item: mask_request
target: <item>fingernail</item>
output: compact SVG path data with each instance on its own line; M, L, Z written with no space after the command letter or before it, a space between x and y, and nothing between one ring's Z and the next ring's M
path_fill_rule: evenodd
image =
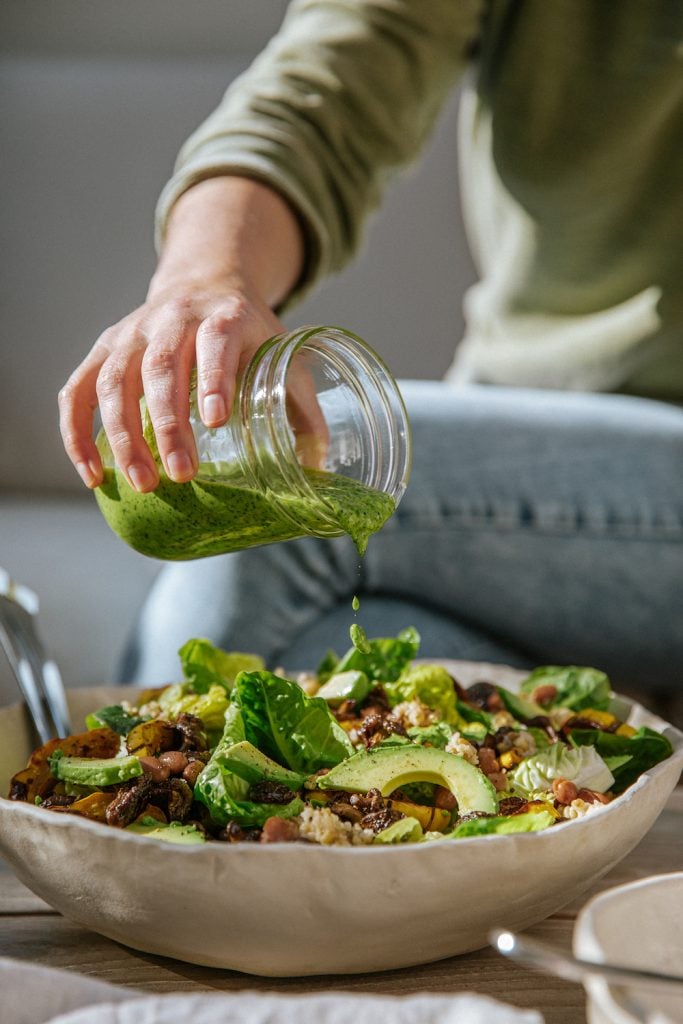
M76 464L76 469L86 486L90 488L96 486L99 480L99 475L98 468L91 462L80 462Z
M176 451L167 456L166 461L167 472L170 478L175 482L185 482L191 479L194 474L194 465L188 453L184 451Z
M202 418L207 425L218 424L222 423L226 419L227 413L227 408L224 398L219 394L210 394L203 399L202 408Z
M145 464L135 464L128 467L127 474L129 481L136 490L140 492L146 492L152 490L156 483L156 477L150 468Z

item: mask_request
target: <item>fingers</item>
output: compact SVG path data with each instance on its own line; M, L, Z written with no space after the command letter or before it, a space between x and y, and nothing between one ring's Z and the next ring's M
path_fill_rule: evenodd
M223 425L231 414L242 347L239 341L239 325L235 317L225 313L215 313L201 323L196 335L196 352L199 412L206 427L217 427Z
M191 371L194 364L197 320L182 303L171 302L167 304L148 331L148 342L141 364L142 384L157 443L160 459L169 478L178 483L188 482L196 474L198 461L195 441L189 420L189 398Z
M189 419L189 397L191 370L197 359L199 411L206 426L218 427L228 420L234 400L236 379L259 345L268 337L283 329L275 317L256 311L242 295L209 297L172 298L154 307L144 306L104 333L60 393L60 427L67 452L87 486L96 488L103 480L102 462L92 437L94 412L99 404L102 421L116 463L132 487L141 492L153 491L159 481L158 466L144 438L139 405L140 396L145 396L161 462L169 479L182 484L196 475L198 460L196 445Z
M116 464L133 488L141 492L153 491L158 482L158 473L153 457L143 437L139 401L142 392L141 375L141 365L146 345L146 339L140 328L134 327L128 331L120 333L116 346L101 367L97 378L96 387L103 427L109 441Z
M68 456L87 487L94 488L102 482L103 470L99 453L92 437L94 412L97 406L96 389L96 381L102 363L106 357L106 351L96 352L94 348L88 357L71 376L58 395L60 433Z

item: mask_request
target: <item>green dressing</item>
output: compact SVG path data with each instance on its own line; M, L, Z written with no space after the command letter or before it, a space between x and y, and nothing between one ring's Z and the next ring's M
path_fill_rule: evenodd
M361 555L365 550L370 536L382 527L395 510L395 502L391 496L346 477L317 470L303 470L311 491L311 496L290 494L284 499L250 488L238 478L219 474L217 466L201 464L199 476L189 483L176 484L162 474L156 490L144 495L132 489L119 469L106 469L103 483L95 492L100 509L111 528L134 549L147 556L165 560L187 560L231 552L254 546L287 540L316 533L309 525L319 516L322 535L349 534Z

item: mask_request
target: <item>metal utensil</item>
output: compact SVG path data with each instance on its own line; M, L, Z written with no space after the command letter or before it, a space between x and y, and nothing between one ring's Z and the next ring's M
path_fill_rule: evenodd
M624 967L580 959L555 948L506 930L494 930L489 935L489 942L499 952L508 957L525 963L534 968L571 981L582 982L588 977L602 977L609 981L625 984L632 984L683 989L683 978L651 971Z
M0 567L0 645L4 650L17 682L26 702L40 740L44 743L55 736L68 736L71 731L69 716L64 687L58 667L53 660L46 657L37 629L38 597L30 589L13 581L8 572Z

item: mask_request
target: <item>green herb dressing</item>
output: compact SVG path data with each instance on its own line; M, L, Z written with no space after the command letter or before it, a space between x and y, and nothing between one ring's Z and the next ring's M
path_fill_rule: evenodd
M307 527L321 507L331 534L330 522L350 536L361 554L365 551L370 536L382 527L395 510L395 502L389 495L342 476L315 470L303 470L312 491L311 499L291 494L286 499L287 514L281 510L282 501L219 474L216 467L201 465L199 477L186 484L173 483L162 473L157 490L144 495L132 489L118 469L106 469L104 481L95 493L101 511L112 530L137 551L150 557L166 560L188 560L235 551L254 546L297 538L314 532Z

